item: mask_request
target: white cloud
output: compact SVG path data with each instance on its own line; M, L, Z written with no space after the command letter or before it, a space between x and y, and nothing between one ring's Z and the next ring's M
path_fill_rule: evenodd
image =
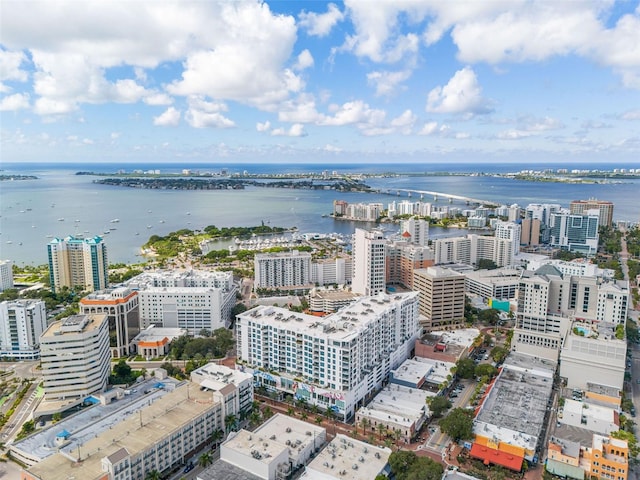
M200 110L193 108L189 108L185 114L185 119L189 125L195 128L205 128L209 127L218 128L230 128L235 126L234 122L225 117L220 112L212 112L204 110Z
M515 129L510 129L505 131L499 132L496 137L503 140L516 140L529 137L535 134L530 131L521 130Z
M430 91L428 95L426 110L429 112L444 113L456 113L476 114L489 113L488 102L482 97L481 90L474 72L470 67L466 67L454 73L454 75L444 87L439 86Z
M395 94L399 85L410 77L412 72L408 69L394 72L388 71L375 71L367 74L367 79L369 83L375 85L376 91L376 96L390 96Z
M369 105L360 100L356 101L348 102L342 105L332 105L329 110L333 113L333 117L325 117L318 123L322 125L339 126L356 124L369 125L380 125L383 121L386 115L383 110L372 109Z
M268 121L263 122L265 123L257 123L256 126L256 130L259 132L267 132L270 130L271 126L270 122Z
M173 104L173 99L169 96L163 93L152 93L147 95L143 98L143 102L148 105L155 106L164 106Z
M331 30L336 24L344 19L344 15L336 5L332 3L329 3L327 12L323 14L318 14L314 12L303 12L299 14L299 26L307 31L308 35L323 37L329 34Z
M0 47L0 92L6 92L11 91L9 87L4 85L3 82L8 81L15 81L24 82L28 80L28 74L25 70L21 69L22 64L26 62L27 59L24 53L19 51L9 51L5 50Z
M36 99L34 111L40 115L62 115L67 114L73 111L77 108L75 103L67 100L59 100L44 98L45 97Z
M0 99L0 111L15 111L21 109L25 109L29 108L29 94L16 93L16 94L5 96Z
M302 124L294 124L287 130L283 128L277 128L272 130L271 133L272 136L277 136L300 137L307 135Z
M406 110L399 116L391 120L390 125L401 133L405 135L410 134L415 123L417 119L416 115L410 110Z
M626 120L640 120L640 109L635 109L637 110L630 110L624 113L620 116L621 119Z
M424 124L423 128L417 133L420 135L432 135L438 132L438 123L434 121L432 121Z
M323 151L334 153L339 153L343 151L343 149L339 147L330 144L326 144L323 148Z
M181 112L174 107L170 107L164 112L158 116L153 118L153 124L157 126L176 126L179 124L181 116Z
M564 128L563 124L560 120L553 118L549 117L545 117L540 119L529 117L524 117L520 122L523 130L530 132L541 132L550 130L554 130Z
M298 56L297 61L293 68L296 70L304 70L314 65L314 61L313 57L308 49L304 49Z
M278 120L282 122L293 123L314 123L319 121L323 116L317 111L315 99L311 94L300 94L297 98L285 101L279 105Z

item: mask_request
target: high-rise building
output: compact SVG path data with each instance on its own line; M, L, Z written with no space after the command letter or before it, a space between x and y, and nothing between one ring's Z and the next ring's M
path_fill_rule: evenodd
M521 225L513 222L509 222L497 221L495 228L495 237L501 239L505 239L510 241L511 249L511 255L515 256L519 253L519 249L521 240Z
M435 261L435 265L453 263L464 263L470 265L477 265L480 260L491 260L499 267L508 266L514 264L514 252L519 246L519 242L516 246L516 236L512 239L508 238L498 238L494 236L489 236L470 234L463 237L455 237L436 239L433 243Z
M573 214L583 215L590 210L598 210L599 225L610 227L613 225L613 216L614 204L609 201L603 201L592 198L588 200L575 200L570 203L570 213Z
M537 220L540 222L539 235L539 242L547 244L549 240L551 221L551 214L561 210L561 204L530 204L526 207L525 212L524 219Z
M13 288L14 284L13 279L13 272L12 268L13 266L13 262L9 260L0 260L0 292L8 289Z
M108 285L108 271L107 248L100 236L83 239L70 236L63 239L55 238L48 245L48 259L50 274L50 283L52 291L56 292L65 286L72 288L78 287L86 291L91 291L105 289Z
M368 296L373 296L385 291L386 286L385 279L386 272L385 261L385 249L386 241L381 231L377 230L368 231L363 229L356 228L354 236L353 249L353 269L352 290L356 293Z
M39 358L40 354L39 347L40 342L39 338L47 326L45 304L40 300L17 300L0 302L0 357L18 360L31 360Z
M359 403L380 388L390 372L408 358L420 331L418 320L418 292L383 294L372 297L364 297L328 316L322 318L271 306L258 306L237 316L236 321L237 353L238 361L246 371L252 371L255 383L272 391L293 394L295 398L325 409L331 409L342 419L352 418Z
M129 355L130 351L129 347L132 340L140 331L140 324L138 302L139 302L138 293L125 286L92 293L82 298L79 302L80 314L103 313L108 315L110 332L113 332L111 345L112 357L117 358Z
M414 217L405 220L401 220L400 225L400 232L403 237L403 239L413 244L424 246L428 244L429 232L429 222L425 220Z
M450 269L438 267L431 267L424 269L418 269L414 271L414 277L413 288L419 292L419 312L426 320L424 327L428 330L441 329L454 326L459 326L464 321L465 297L465 275Z
M74 315L62 320L52 323L40 337L41 361L44 389L44 400L39 408L43 414L61 412L81 403L91 394L101 392L106 389L111 370L110 359L108 319L106 314L91 314L89 315Z
M204 329L211 331L228 326L231 320L231 312L235 304L237 287L233 280L232 272L189 270L191 271L167 271L147 272L133 278L126 283L127 287L138 292L140 328L146 328L151 325L167 328L185 328L194 336Z
M561 249L591 255L595 254L597 251L599 236L598 232L599 222L599 212L596 210L589 210L582 214L572 214L566 211L556 212L551 215L550 244Z
M541 221L538 219L528 218L522 219L521 228L521 240L520 238L521 245L532 246L536 246L540 244L541 238Z
M311 281L311 254L308 252L301 252L294 250L289 252L265 253L255 255L254 262L254 275L256 288L277 288L308 287Z
M426 268L434 265L434 252L430 247L412 244L404 241L395 241L387 244L386 249L386 282L389 284L398 284L410 289L413 288L413 273L415 269Z

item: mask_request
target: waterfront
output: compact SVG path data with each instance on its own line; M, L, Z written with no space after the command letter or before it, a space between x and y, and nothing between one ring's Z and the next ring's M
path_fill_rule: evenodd
M498 203L526 205L535 202L559 203L567 207L571 200L594 197L615 202L615 220L639 221L640 211L636 200L640 179L617 184L570 184L530 182L490 176L436 176L416 177L404 176L366 179L366 183L390 194L369 194L365 193L250 187L243 190L197 191L181 190L148 190L92 184L94 177L73 175L81 166L34 165L26 164L19 167L3 165L4 173L35 174L39 180L5 181L1 183L0 222L0 258L13 260L18 264L46 264L46 245L52 236L62 237L78 233L88 236L103 235L108 246L110 262L140 262L139 248L152 234L163 235L182 228L201 229L208 225L225 226L254 226L263 223L288 228L297 227L299 232L337 233L348 235L354 231L357 222L337 221L326 215L332 212L333 201L339 199L349 202L382 202L385 206L395 200L407 199L406 195L395 196L397 189L428 190L493 200ZM345 166L343 172L366 171L419 171L416 165L359 166ZM266 171L323 171L325 167L315 165L273 165L261 167ZM458 235L461 231L432 228L431 237ZM103 165L113 171L123 167L119 165ZM437 204L450 205L445 199L439 199ZM478 171L490 171L487 166L478 167ZM500 166L501 171L509 171L510 166ZM236 170L242 171L251 167L239 166ZM334 165L325 168L331 170L341 169ZM453 205L469 208L462 202ZM415 195L410 199L416 201L420 198ZM429 196L422 201L434 201Z

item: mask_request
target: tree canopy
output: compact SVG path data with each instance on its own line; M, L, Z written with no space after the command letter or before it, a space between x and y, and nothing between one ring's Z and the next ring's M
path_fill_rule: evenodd
M475 364L473 360L469 358L459 360L456 364L456 374L459 378L468 379L474 378L475 368Z
M441 464L427 457L418 457L413 451L398 451L392 453L389 458L389 463L393 475L398 480L440 480L444 471Z
M462 439L469 439L473 438L473 414L471 411L460 408L455 408L445 417L438 422L442 431L452 437L456 442Z

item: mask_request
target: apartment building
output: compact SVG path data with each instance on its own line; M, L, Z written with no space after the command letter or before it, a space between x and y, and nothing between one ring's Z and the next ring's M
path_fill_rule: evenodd
M228 327L231 320L231 313L236 300L237 285L233 281L232 272L190 270L186 271L167 272L163 271L144 273L135 277L126 283L127 287L138 292L140 328L144 329L151 325L168 328L184 328L192 335L198 335L202 329L211 330Z
M254 258L254 270L255 288L282 288L286 289L299 288L308 288L311 282L311 254L308 252L301 252L295 250L288 252L268 253L256 254Z
M351 256L347 257L341 257L319 260L311 264L311 275L310 282L318 286L331 285L343 285L351 283L353 274L353 262Z
M390 295L380 294L374 297L364 297L331 315L321 318L270 306L259 306L237 316L236 324L238 361L245 370L253 372L255 383L281 395L288 395L325 409L331 408L340 417L346 419L352 418L356 409L368 395L380 388L390 373L408 357L419 334L417 292Z
M387 244L386 249L386 283L393 285L401 285L409 289L413 289L413 275L415 270L429 267L434 265L434 254L432 249L427 246L417 245L403 241L392 241ZM406 231L403 236L407 235Z
M610 227L613 225L613 218L614 204L609 201L598 200L594 198L587 200L575 200L570 203L570 213L573 214L584 215L587 211L594 210L598 210L599 225Z
M103 313L108 315L109 329L113 334L113 341L110 345L112 358L127 357L131 352L130 346L134 337L140 332L139 303L138 292L126 287L119 287L91 293L79 300L79 314L86 314Z
M363 229L356 228L354 235L353 248L353 269L352 290L356 293L367 296L374 296L381 292L385 292L386 286L385 276L386 274L386 263L385 252L386 240L381 231L377 230L368 231Z
M410 218L401 220L400 225L400 232L404 239L410 243L417 245L424 246L428 245L429 235L429 221L415 217Z
M89 395L106 390L111 369L110 360L108 318L106 314L91 314L87 315L74 315L51 324L40 337L41 362L44 390L44 399L39 408L40 414L53 413L66 410L82 402Z
M579 443L561 438L551 437L548 446L548 459L546 463L546 470L552 474L571 479L580 480L586 478L600 480L627 480L629 472L629 449L627 440L617 439L607 435L593 434L590 446L583 446Z
M309 310L312 312L332 313L355 302L360 296L360 295L348 290L343 289L323 288L313 288L309 293L308 297L309 301Z
M97 236L89 238L78 238L70 236L63 239L55 238L47 245L51 291L58 292L64 286L72 289L77 287L85 291L101 290L108 287L108 269L107 248L101 237Z
M13 262L10 260L0 260L0 292L9 289L13 288L14 284L13 279Z
M191 372L190 378L193 383L200 385L201 389L213 392L214 398L222 404L224 417L230 415L234 415L238 417L248 414L252 409L254 397L253 382L253 375L239 370L235 370L225 366L214 363L209 363Z
M0 303L0 357L4 359L21 360L34 360L40 358L40 336L47 327L45 304L40 300L30 300L4 301Z
M459 326L463 323L464 317L465 295L465 275L450 269L439 267L430 267L426 269L418 269L414 271L413 287L419 294L419 309L424 328L428 331Z
M435 264L439 265L451 263L464 263L470 265L477 265L480 260L488 260L492 261L499 267L513 265L515 261L514 257L519 247L520 238L515 236L512 238L498 238L494 236L485 236L472 234L462 237L455 237L438 239L434 240L433 245L435 257Z
M513 222L498 221L495 225L495 238L509 240L511 247L511 256L514 256L518 254L521 241L521 225Z

